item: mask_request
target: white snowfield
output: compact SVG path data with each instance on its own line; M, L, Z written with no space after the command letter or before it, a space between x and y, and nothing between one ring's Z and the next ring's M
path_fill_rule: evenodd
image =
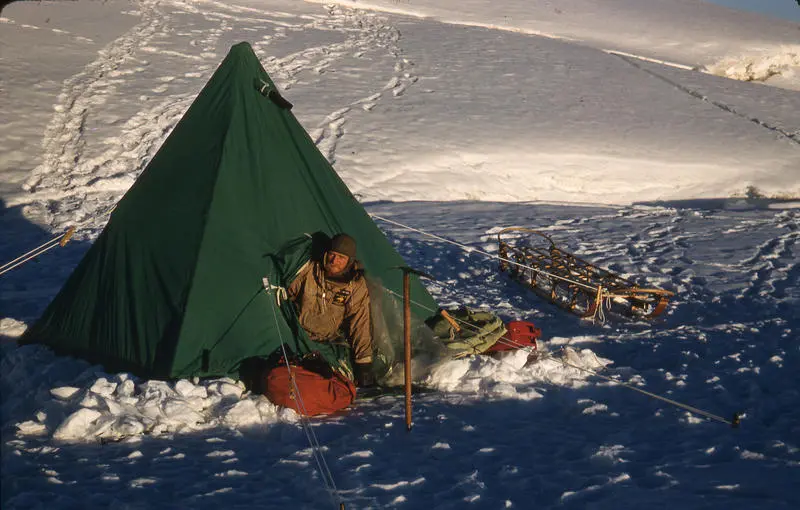
M284 0L81 0L13 3L1 12L0 130L0 262L5 262L76 225L76 240L0 277L2 508L222 508L227 507L346 508L631 508L788 509L800 507L796 486L800 467L798 394L800 307L800 89L798 25L689 0L572 0L561 2L457 0L379 0L319 3ZM428 286L440 305L489 309L505 320L532 320L543 330L541 362L527 364L528 352L449 361L436 366L421 381L431 390L414 397L414 429L405 431L402 397L390 395L359 403L346 413L311 422L336 490L330 493L298 415L249 392L235 379L148 381L14 342L44 309L106 223L109 211L138 176L233 44L250 41L263 64L294 106L292 110L368 212L458 242L469 250L376 219L408 264L436 277ZM513 225L540 228L564 248L638 282L677 293L658 321L590 324L546 303L502 275L480 252L496 253L498 228ZM646 397L633 387L694 408ZM738 430L727 424L737 411L743 418Z

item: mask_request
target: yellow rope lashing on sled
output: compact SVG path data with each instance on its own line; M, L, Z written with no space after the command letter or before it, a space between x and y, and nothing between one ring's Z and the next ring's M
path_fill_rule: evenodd
M601 324L605 322L605 316L603 310L603 303L604 297L607 293L604 290L602 286L598 286L597 289L594 306L594 312L591 319L594 321L596 320L600 322Z

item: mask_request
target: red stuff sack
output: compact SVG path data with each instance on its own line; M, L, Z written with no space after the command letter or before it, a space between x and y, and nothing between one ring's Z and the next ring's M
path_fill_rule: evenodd
M537 350L537 344L536 339L541 336L541 330L535 326L532 322L522 321L511 321L506 325L507 333L502 337L490 348L484 354L514 350L525 347L529 347L533 351Z
M355 397L356 393L356 388L353 382L335 373L329 379L320 374L297 365L290 365L291 375L295 382L293 386L290 377L290 373L285 364L281 364L268 372L266 376L266 388L264 393L274 404L290 408L305 416L312 416L333 413L349 406Z

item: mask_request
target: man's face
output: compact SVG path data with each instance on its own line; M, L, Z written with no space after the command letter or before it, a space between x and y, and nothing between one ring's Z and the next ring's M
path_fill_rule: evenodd
M324 268L327 276L337 276L343 273L347 267L349 262L349 257L343 254L333 251L326 252Z

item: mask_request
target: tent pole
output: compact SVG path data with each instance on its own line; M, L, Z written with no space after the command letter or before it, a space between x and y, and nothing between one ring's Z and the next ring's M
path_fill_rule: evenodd
M403 290L404 312L404 352L405 360L404 364L405 382L405 414L407 431L411 430L412 424L411 387L411 341L410 292L410 276L408 271L403 271Z

